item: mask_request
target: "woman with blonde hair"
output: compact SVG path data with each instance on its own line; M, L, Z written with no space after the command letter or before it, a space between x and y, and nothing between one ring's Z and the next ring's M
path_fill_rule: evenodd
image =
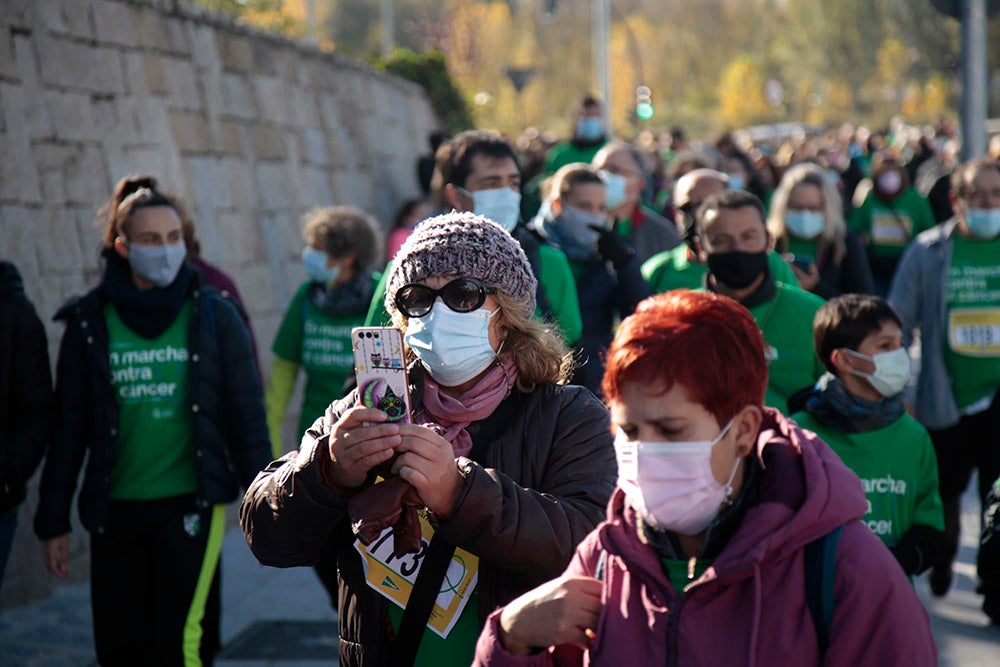
M263 564L282 567L312 564L329 545L336 551L339 581L339 648L341 665L469 665L484 618L498 605L558 574L568 563L576 544L599 522L615 481L615 463L607 410L587 388L563 385L569 373L569 356L556 331L534 319L536 281L523 249L501 226L473 213L452 212L423 221L399 250L387 282L386 306L402 333L408 356L412 422L390 421L386 411L361 406L357 391L334 403L305 433L300 449L271 464L258 477L244 499L240 520L251 551ZM397 492L395 502L386 501L390 490Z
M861 239L846 226L842 210L841 197L824 169L813 163L801 163L792 167L785 173L773 195L767 222L768 229L775 242L775 250L788 258L801 287L827 299L846 293L873 293L874 286L866 252Z

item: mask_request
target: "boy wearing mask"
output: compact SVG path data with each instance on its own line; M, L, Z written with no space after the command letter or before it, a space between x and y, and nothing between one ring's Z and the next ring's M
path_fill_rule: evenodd
M902 392L910 376L910 360L902 342L901 320L885 300L871 295L850 294L831 299L817 312L813 328L816 353L828 371L805 398L805 408L792 416L801 427L816 432L860 478L868 501L868 511L862 520L885 543L909 576L920 574L936 563L944 548L944 524L935 453L928 431L905 410Z

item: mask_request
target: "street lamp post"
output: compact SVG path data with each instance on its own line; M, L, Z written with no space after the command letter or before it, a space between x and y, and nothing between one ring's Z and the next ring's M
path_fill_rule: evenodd
M604 114L607 132L609 135L613 134L613 115L610 111L611 107L608 62L609 0L592 0L591 10L592 16L592 42L594 85L604 104Z
M380 19L382 31L382 55L385 60L391 57L395 47L394 40L394 27L393 4L392 0L380 0Z

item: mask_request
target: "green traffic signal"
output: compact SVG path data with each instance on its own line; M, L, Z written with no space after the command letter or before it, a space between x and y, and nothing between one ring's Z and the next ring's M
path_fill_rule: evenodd
M655 109L651 102L639 102L636 106L636 116L641 120L649 120L654 117Z

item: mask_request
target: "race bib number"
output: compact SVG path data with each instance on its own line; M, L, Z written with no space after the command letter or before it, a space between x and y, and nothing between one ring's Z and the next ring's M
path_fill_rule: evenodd
M954 353L976 357L1000 357L1000 308L984 308L982 309L970 309L952 310L949 314L949 344Z
M376 540L366 547L357 539L354 545L362 558L367 584L376 591L401 608L405 608L427 552L434 530L427 520L425 513L420 512L421 546L418 552L397 557L393 553L393 536L391 527L384 530ZM426 627L442 638L447 637L465 608L477 583L479 562L477 557L458 547L454 552Z
M901 214L885 213L877 212L873 214L871 226L871 242L877 245L904 246L909 242L910 236L911 222L907 216Z

